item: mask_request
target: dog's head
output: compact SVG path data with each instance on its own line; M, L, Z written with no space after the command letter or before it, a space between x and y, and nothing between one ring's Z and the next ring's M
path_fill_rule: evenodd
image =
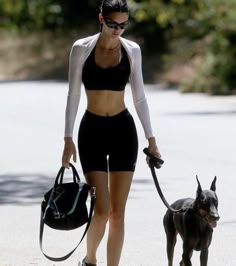
M197 211L205 220L209 227L213 229L217 226L217 222L220 218L218 212L218 198L215 191L216 191L216 175L211 185L210 190L202 190L198 177L196 177L197 179L198 185L196 199L194 204Z

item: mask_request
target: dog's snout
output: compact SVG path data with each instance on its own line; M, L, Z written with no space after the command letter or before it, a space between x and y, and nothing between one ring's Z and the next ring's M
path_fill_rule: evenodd
M210 213L210 217L216 221L218 221L220 218L219 214L214 212L215 213Z
M215 206L211 206L209 214L211 218L215 220L216 221L218 221L220 218L217 208Z

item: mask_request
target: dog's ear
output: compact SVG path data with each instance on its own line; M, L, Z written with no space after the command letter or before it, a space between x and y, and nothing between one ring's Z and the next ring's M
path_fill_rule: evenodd
M202 192L201 184L200 183L198 179L198 177L196 174L196 179L198 183L197 194L197 199L199 197Z
M214 180L212 182L210 189L211 190L215 192L216 190L216 181L217 177L215 176Z

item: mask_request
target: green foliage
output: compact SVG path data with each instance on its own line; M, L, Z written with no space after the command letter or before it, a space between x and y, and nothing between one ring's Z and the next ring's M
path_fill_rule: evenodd
M96 10L94 1L82 1L66 0L68 1L60 0L0 0L0 28L15 29L21 31L29 31L47 29L55 30L56 29L76 28L82 22L90 18L94 17L94 13L91 12L91 9Z
M186 91L196 91L207 92L213 94L230 94L236 92L236 65L235 61L236 51L236 0L230 0L225 1L219 0L150 0L136 1L132 0L132 8L133 16L136 21L136 28L145 25L145 30L142 31L144 40L152 44L157 49L161 39L162 43L167 44L172 42L176 39L187 38L192 41L201 40L203 44L206 44L201 55L203 58L202 63L199 67L194 78L186 84L184 84ZM157 34L157 29L162 29L161 34Z
M219 0L128 0L130 8L131 26L132 33L138 37L146 52L153 53L161 53L168 51L170 45L178 40L186 39L188 43L199 41L203 44L200 55L202 60L193 79L184 84L185 91L202 91L214 94L226 94L235 93L236 89L236 12L236 0L230 0L225 1ZM0 0L0 27L9 30L28 32L38 30L54 30L61 29L66 31L80 27L86 21L88 26L96 25L97 13L97 8L100 1L94 0L66 0ZM191 52L189 58L190 61L195 56L199 56L199 51Z
M185 90L190 91L200 91L212 94L231 94L236 93L236 64L235 60L236 56L236 1L230 0L223 2L219 0L210 0L206 1L198 1L198 12L193 17L201 27L202 37L206 39L206 44L204 56L202 64L200 65L194 78L189 84L185 84Z

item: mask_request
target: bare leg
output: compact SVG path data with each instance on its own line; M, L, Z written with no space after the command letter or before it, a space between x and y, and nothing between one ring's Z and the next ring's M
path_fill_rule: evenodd
M97 249L104 235L105 230L110 208L109 203L108 179L108 174L105 172L91 172L86 174L87 183L96 187L96 202L94 214L88 231L87 238L87 253L85 261L88 263L96 264L96 255Z
M123 245L124 237L124 224L125 208L133 176L133 172L121 171L123 172L110 172L110 198L111 210L109 220L109 231L107 247L107 266L118 266L119 264L121 254Z

